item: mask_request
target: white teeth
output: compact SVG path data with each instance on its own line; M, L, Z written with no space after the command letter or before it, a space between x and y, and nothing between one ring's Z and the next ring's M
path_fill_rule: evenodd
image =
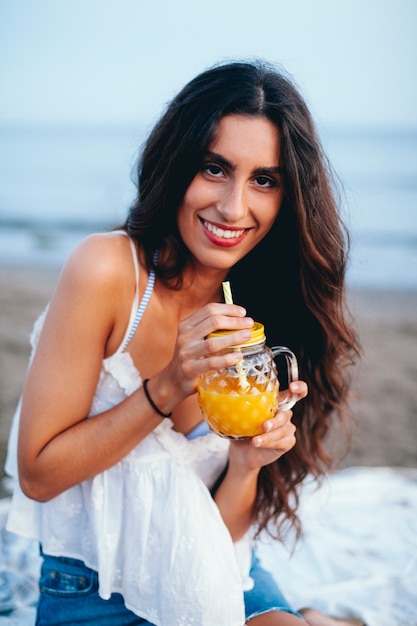
M244 233L244 229L240 230L224 230L221 228L217 227L210 223L204 221L204 224L207 229L208 230L218 237L227 239L240 237Z

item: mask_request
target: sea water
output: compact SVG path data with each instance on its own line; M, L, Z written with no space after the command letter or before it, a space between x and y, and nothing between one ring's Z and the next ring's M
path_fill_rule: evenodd
M81 239L91 232L102 231L122 223L135 194L134 174L137 157L149 128L111 127L107 128L0 126L0 263L24 263L62 265L68 255ZM343 216L351 235L351 254L348 272L348 283L355 287L417 289L417 130L333 129L321 129L321 137L325 149L342 185Z

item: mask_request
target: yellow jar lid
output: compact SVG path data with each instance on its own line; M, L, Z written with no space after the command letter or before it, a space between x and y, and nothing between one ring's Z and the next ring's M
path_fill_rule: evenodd
M245 343L234 346L232 347L238 348L238 347L254 345L265 341L264 325L258 322L255 322L251 330L251 338ZM208 335L208 337L217 337L230 334L235 331L225 330L219 330L213 332Z

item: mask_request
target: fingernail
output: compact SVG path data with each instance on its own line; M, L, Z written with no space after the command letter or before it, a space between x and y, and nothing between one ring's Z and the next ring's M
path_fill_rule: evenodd
M260 447L263 443L263 438L258 436L254 438L254 443L256 447Z

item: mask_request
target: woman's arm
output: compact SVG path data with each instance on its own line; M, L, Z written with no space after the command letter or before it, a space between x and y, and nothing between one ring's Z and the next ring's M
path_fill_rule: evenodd
M282 411L263 423L264 433L251 439L236 441L231 441L228 467L224 478L214 494L214 498L226 525L234 541L241 539L255 521L255 507L257 492L257 485L259 472L262 467L275 461L292 448L296 442L294 425L291 421L293 411ZM307 386L302 380L290 384L291 392L296 393L300 399L307 395Z
M245 472L239 472L237 468L231 467L230 461L224 478L214 494L214 499L221 513L223 520L231 535L233 541L237 541L243 537L254 521L254 507L256 499L257 485L257 481L259 469L250 470Z
M30 497L39 500L48 500L68 488L106 469L121 459L161 421L149 405L141 388L121 404L92 419L87 418L97 384L102 362L109 344L121 328L127 326L130 306L124 316L119 312L120 300L132 301L135 287L132 277L132 263L130 249L126 238L119 236L119 241L101 236L93 236L84 241L71 256L63 271L50 306L23 392L18 454L19 476L23 491ZM126 285L130 286L127 297L123 291Z

